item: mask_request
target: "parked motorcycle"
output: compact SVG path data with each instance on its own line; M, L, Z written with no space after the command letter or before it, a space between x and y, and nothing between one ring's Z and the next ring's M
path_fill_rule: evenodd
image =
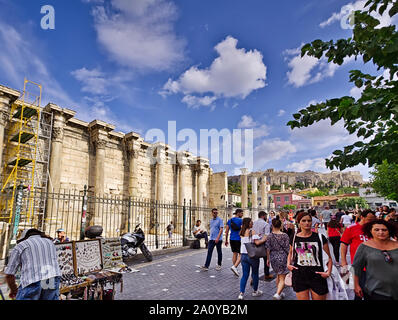
M147 261L152 261L153 257L151 253L147 247L144 243L145 235L143 231L140 227L141 224L137 224L133 233L126 233L121 236L121 241L123 260L125 262L135 256L139 247L142 252Z

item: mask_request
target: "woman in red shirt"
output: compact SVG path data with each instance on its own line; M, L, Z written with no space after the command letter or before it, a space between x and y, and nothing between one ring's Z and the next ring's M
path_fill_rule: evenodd
M337 221L335 217L332 217L331 221L328 223L327 228L329 240L332 245L333 249L333 251L337 265L339 265L340 249L340 242L342 231L342 225Z

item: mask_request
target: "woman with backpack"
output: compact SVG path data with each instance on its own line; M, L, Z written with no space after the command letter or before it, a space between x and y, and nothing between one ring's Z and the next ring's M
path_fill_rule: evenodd
M270 263L274 271L277 275L276 281L277 291L273 298L275 300L279 300L283 299L285 295L282 292L285 286L285 278L289 271L287 268L287 259L289 251L289 236L285 233L281 231L282 226L282 222L278 216L272 220L272 232L268 237L266 241L267 253L267 263L269 267Z

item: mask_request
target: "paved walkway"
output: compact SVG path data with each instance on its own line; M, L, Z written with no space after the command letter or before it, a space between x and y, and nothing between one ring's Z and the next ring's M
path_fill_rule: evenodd
M231 249L223 247L223 266L221 271L216 271L215 267L217 260L217 254L215 249L209 271L203 271L199 267L204 264L207 253L207 249L200 249L196 250L190 249L181 252L155 257L151 263L133 262L130 266L141 271L139 272L123 275L124 282L123 289L123 293L117 292L116 299L121 300L237 300L239 290L240 278L234 275L230 269L232 257ZM249 279L246 289L245 300L271 300L276 291L275 279L269 282L264 281L260 281L259 289L264 292L263 296L254 298L250 295L253 291L249 284ZM291 288L285 288L286 300L296 300L295 294ZM261 259L260 268L260 277L263 273L263 263Z

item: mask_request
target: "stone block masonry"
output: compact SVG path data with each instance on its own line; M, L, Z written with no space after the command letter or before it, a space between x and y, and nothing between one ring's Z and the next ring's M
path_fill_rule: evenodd
M94 120L89 123L75 118L76 112L49 102L42 110L53 114L53 123L49 169L50 177L48 185L48 193L58 192L62 190L73 190L82 191L87 184L88 191L98 195L111 195L154 200L182 205L185 200L188 205L191 201L192 206L225 206L227 194L227 173L213 173L210 167L209 160L195 156L188 152L178 153L167 145L162 143L154 144L147 143L138 133L132 132L126 134L114 131L115 127L111 124L98 120ZM16 101L21 94L17 91L0 85L0 163L3 168L2 158L4 142L7 138L4 130L8 123L12 103ZM54 205L52 199L47 200L47 217L56 217L64 209ZM53 218L51 223L58 225L64 223ZM155 155L156 161L151 161L150 153Z

